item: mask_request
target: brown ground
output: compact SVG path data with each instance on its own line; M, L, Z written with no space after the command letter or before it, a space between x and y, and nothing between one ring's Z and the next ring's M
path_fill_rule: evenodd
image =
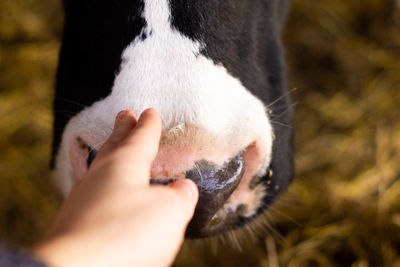
M298 88L291 93L296 105L297 113L295 122L296 178L290 189L266 216L269 222L256 240L244 244L241 253L223 244L204 245L193 242L186 245L175 266L276 266L374 266L400 266L400 123L400 48L400 5L398 0L323 0L296 0L292 10L285 38L291 88ZM1 0L0 5L0 220L0 239L13 244L31 244L43 235L59 205L59 197L48 181L48 165L51 137L51 102L62 21L61 10L58 1L36 0ZM251 239L246 233L242 238Z

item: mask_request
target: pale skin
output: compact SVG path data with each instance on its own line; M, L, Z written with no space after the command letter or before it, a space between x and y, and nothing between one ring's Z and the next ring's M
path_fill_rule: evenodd
M157 112L153 109L149 109L142 113L138 121L132 111L123 111L118 114L112 134L101 149L82 181L74 187L64 203L46 238L33 249L33 254L50 266L165 266L172 264L183 242L186 227L193 215L195 206L198 200L198 191L196 185L188 179L178 181L168 186L149 186L151 165L157 153L161 132L161 121Z

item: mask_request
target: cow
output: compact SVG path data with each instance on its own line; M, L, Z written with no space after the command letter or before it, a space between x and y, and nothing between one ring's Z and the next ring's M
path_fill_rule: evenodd
M293 110L287 88L281 40L281 34L291 0L64 0L65 24L58 67L54 105L54 135L52 149L52 173L64 195L82 178L102 145L111 133L115 116L121 110L129 109L138 115L150 106L159 111L163 125L160 148L151 168L151 184L165 184L184 178L192 179L199 188L200 196L195 212L186 232L187 238L202 238L232 231L249 223L265 211L288 186L293 176L292 127Z

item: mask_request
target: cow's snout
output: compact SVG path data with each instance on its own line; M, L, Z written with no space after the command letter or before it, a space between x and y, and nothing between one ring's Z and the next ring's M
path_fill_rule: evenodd
M150 184L157 185L167 185L177 180L187 178L192 180L197 185L199 192L199 199L194 216L187 229L186 236L194 238L205 237L237 228L242 220L252 216L258 208L264 195L257 187L255 180L259 180L260 172L264 167L265 156L256 141L247 145L241 142L241 138L228 140L215 136L211 136L209 132L197 127L182 127L177 132L175 127L163 131L158 153L152 165L150 172ZM87 168L98 153L89 146L85 157L82 161L86 160Z

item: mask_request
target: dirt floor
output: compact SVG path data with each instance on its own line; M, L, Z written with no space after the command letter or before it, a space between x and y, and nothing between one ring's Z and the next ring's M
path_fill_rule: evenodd
M288 80L297 112L295 120L296 178L288 191L257 223L260 232L255 236L243 231L224 240L192 241L186 243L175 266L396 266L400 266L400 126L400 3L396 0L323 0L295 0L284 38L288 68ZM0 6L0 240L7 240L8 244L30 245L39 239L47 229L61 201L56 189L50 183L48 170L50 150L52 117L51 108L55 71L62 28L62 10L58 1L36 0L1 0ZM241 243L241 251L236 248L236 238Z

